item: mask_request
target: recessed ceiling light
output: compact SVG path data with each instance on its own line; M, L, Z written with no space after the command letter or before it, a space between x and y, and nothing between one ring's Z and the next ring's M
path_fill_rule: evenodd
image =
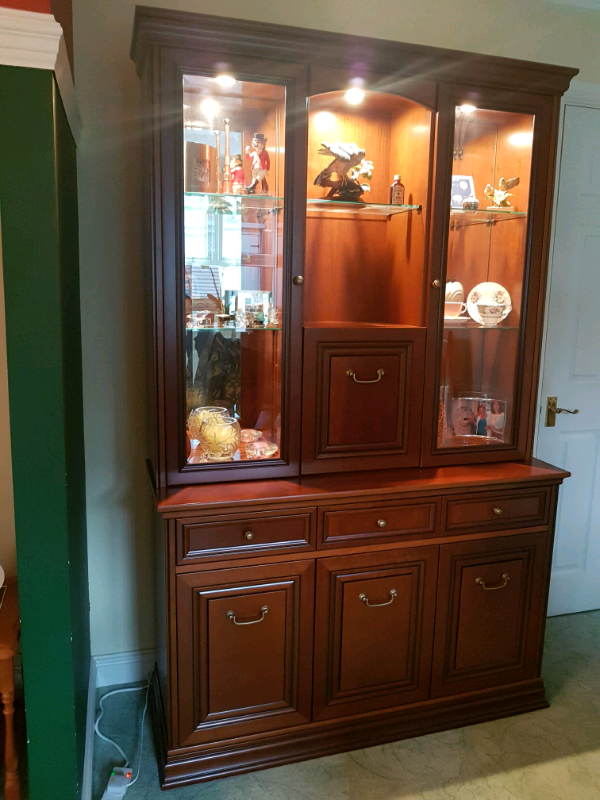
M235 78L228 74L221 74L215 77L215 81L221 86L225 88L229 88L233 86L236 82Z
M477 107L471 104L464 104L460 106L458 106L458 110L465 114L470 114L477 110Z
M345 94L345 98L348 103L352 105L358 105L364 100L365 96L365 92L361 89L355 87L348 90Z

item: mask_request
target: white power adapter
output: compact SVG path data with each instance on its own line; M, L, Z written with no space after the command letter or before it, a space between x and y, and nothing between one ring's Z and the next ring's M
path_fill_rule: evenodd
M124 796L131 782L132 771L130 767L114 767L108 782L107 787L102 797L102 800L118 800Z

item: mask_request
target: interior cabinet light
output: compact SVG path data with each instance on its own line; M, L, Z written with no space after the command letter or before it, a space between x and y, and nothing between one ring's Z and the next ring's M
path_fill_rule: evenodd
M345 94L345 98L348 103L352 105L358 105L363 101L365 96L365 92L361 89L355 87L348 90Z
M201 111L208 119L212 119L217 116L219 110L219 106L217 102L211 98L207 98L203 100L200 106Z
M477 110L477 107L473 105L469 104L464 104L460 106L458 106L458 110L465 114L470 114Z
M236 82L235 78L228 74L221 74L216 76L215 81L221 86L225 88L229 88L233 86Z

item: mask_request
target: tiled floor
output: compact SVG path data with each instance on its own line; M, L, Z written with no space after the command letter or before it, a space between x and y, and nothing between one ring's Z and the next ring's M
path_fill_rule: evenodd
M600 611L555 618L548 620L543 674L551 707L542 711L380 746L169 791L166 795L160 791L149 723L146 727L141 773L138 782L127 791L126 800L264 800L473 800L600 800ZM144 700L141 692L108 699L103 731L115 737L129 755L135 747L135 718ZM112 763L120 763L111 747L96 739L94 786L94 800L101 799Z

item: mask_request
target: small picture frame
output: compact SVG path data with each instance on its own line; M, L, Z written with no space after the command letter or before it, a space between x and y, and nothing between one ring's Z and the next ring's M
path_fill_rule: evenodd
M463 209L463 201L470 197L475 197L475 191L473 178L472 176L452 175L451 198L451 208Z
M484 437L497 442L505 442L507 411L507 401L501 399L470 395L452 398L452 431L455 436L466 437Z

